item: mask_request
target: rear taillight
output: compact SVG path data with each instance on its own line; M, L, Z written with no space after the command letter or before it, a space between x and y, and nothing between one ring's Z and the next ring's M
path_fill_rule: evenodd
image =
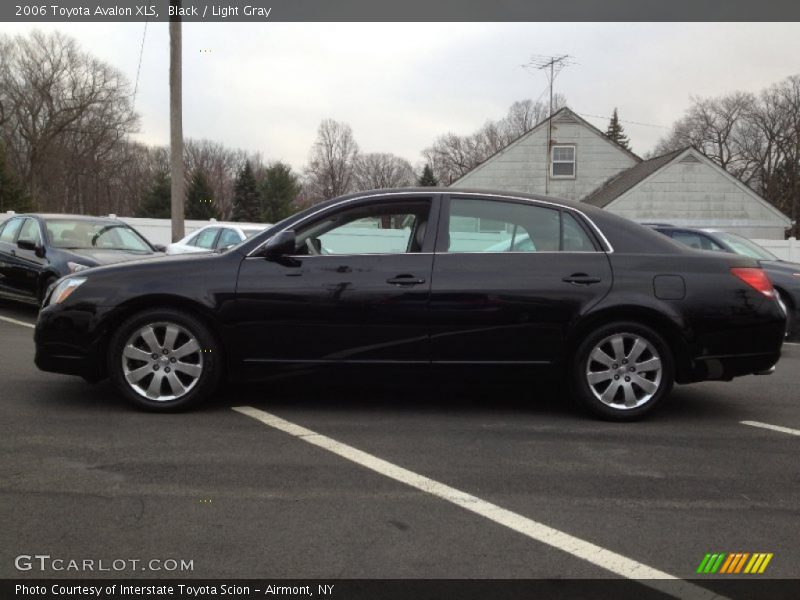
M765 296L771 298L775 297L775 291L770 280L761 268L731 268L731 273Z

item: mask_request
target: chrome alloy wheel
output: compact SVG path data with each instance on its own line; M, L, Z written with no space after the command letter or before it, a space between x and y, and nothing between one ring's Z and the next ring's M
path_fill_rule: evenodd
M158 402L175 400L185 395L196 385L203 371L203 361L202 350L198 341L187 329L174 323L164 322L156 322L140 327L125 343L122 354L122 365L124 378L132 389L141 396Z
M616 333L601 340L588 355L585 374L588 385L595 397L611 408L621 410L630 410L646 404L657 392L661 383L663 369L661 359L653 344L640 335L632 333Z

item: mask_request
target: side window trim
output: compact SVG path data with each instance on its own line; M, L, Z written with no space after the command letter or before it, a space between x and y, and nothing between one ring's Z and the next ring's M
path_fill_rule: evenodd
M314 258L334 256L341 258L351 256L396 256L409 254L416 255L433 254L433 246L438 236L438 227L431 228L432 223L438 223L441 206L441 195L434 194L426 195L410 194L402 199L390 200L390 202L399 204L404 201L411 202L429 202L428 222L422 247L419 252L383 253L345 253L326 255L317 255L297 254L291 255L291 258L306 260ZM335 214L357 208L363 204L382 204L380 197L369 197L369 201L351 203L336 210L324 211L310 216L299 223L293 224L289 229L297 232L313 225L321 219L325 219ZM436 234L432 233L432 229L436 229ZM412 235L415 235L416 228Z
M586 222L581 213L556 204L540 203L534 200L518 199L511 197L494 198L470 194L455 194L444 194L441 199L441 206L439 210L439 223L437 230L436 242L433 251L437 254L448 254L449 238L449 229L451 210L451 201L458 198L483 200L490 202L500 202L535 206L559 211L559 251L549 251L523 252L527 254L574 253L578 254L607 253L595 232ZM564 237L564 221L563 217L565 213L570 215L586 235L594 249L589 251L563 251ZM458 254L487 254L486 252L474 251L467 251ZM517 253L521 252L512 251L510 252L496 252L500 254Z

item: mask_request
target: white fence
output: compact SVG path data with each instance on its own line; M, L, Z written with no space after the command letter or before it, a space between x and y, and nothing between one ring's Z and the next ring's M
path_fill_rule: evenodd
M172 242L171 235L171 219L165 219L144 218L126 217L116 217L116 215L109 215L109 217L116 218L132 226L152 243L155 244L167 245ZM185 234L187 235L192 232L216 221L214 218L208 221L202 220L185 220ZM260 223L247 223L237 222L236 226L251 226L265 228L270 224ZM12 210L6 213L0 214L0 224L4 221L15 214Z
M128 217L118 217L119 219L133 227L149 240L152 244L158 244L167 245L171 243L171 219L165 219L142 218ZM184 220L184 226L186 235L211 223L217 221L213 219L209 221L199 220ZM251 226L265 228L270 224L236 222L236 226Z
M764 240L754 239L753 241L771 252L783 260L800 263L800 242L795 238L790 238L787 240Z

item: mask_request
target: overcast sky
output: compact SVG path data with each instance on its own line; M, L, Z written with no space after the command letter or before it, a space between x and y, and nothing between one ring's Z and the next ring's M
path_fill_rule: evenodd
M756 91L800 71L800 24L616 24L594 23L560 24L435 24L401 23L332 24L322 23L184 23L183 28L184 60L184 133L186 137L206 138L262 154L266 160L283 160L300 169L305 163L320 120L329 117L349 123L363 152L394 152L416 164L421 161L420 152L442 133L470 134L487 120L503 117L512 101L545 96L546 76L522 68L532 54L570 54L577 63L558 75L555 91L566 95L571 108L602 129L616 105L636 153L646 154L687 107L691 95L710 96L737 90ZM165 145L169 139L168 100L168 24L152 23L147 26L135 107L142 117L138 140ZM58 29L75 37L85 49L122 70L133 83L136 77L145 24L94 24L62 23L37 26L45 30ZM30 30L33 25L1 23L0 32L12 34Z

